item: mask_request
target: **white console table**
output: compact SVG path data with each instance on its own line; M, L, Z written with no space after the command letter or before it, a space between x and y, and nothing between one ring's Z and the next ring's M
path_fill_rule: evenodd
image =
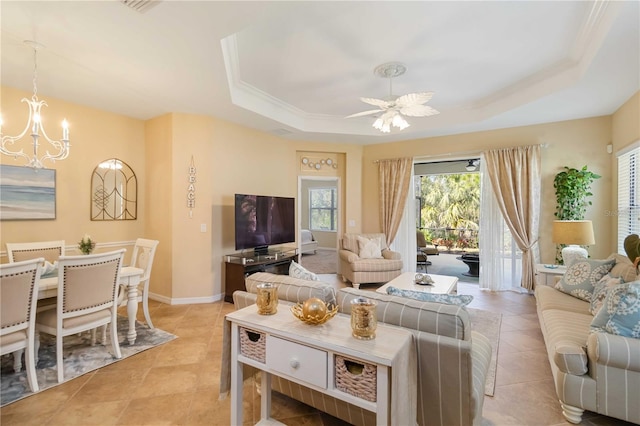
M416 424L417 380L415 352L411 333L404 329L379 323L375 339L366 341L356 339L351 336L350 317L339 314L322 325L308 325L294 317L288 305L280 304L275 315L266 316L257 314L257 306L253 305L229 314L225 317L231 324L231 425L242 425L243 373L242 364L248 364L262 371L261 392L261 421L257 424L281 424L271 417L271 374L276 375L376 413L377 425ZM358 396L339 389L336 380L336 370L336 357L340 357L375 368L376 386L369 396Z

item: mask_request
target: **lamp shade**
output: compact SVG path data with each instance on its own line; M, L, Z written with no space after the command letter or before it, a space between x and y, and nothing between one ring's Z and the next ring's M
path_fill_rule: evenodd
M552 238L554 243L558 244L575 245L591 245L595 244L595 240L593 231L592 222L588 220L557 220L559 221L554 221L553 226Z

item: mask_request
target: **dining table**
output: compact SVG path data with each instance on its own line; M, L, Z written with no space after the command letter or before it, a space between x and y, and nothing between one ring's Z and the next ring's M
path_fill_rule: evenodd
M128 266L121 269L119 284L123 287L126 293L127 305L127 312L129 324L127 335L127 339L130 345L134 344L137 336L136 327L135 329L138 306L138 285L145 270L134 267ZM39 283L38 300L57 296L57 292L59 280L57 270L41 276Z

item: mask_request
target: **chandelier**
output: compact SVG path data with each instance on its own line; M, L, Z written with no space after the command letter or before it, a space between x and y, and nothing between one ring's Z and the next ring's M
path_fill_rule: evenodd
M33 49L34 55L33 92L31 99L23 98L20 102L26 102L29 106L29 116L24 130L18 136L5 136L2 132L2 120L0 117L0 152L5 155L12 156L16 159L20 157L27 159L27 166L35 168L42 168L44 160L62 160L68 157L70 149L68 124L65 118L62 123L62 139L58 141L50 139L47 134L42 123L40 110L42 106L48 106L44 100L39 100L37 96L37 50L44 46L34 41L27 40L23 42ZM32 139L33 151L33 156L31 157L22 150L13 150L9 148L24 137L28 132ZM41 137L52 147L51 153L48 149L39 159L38 155L39 141Z

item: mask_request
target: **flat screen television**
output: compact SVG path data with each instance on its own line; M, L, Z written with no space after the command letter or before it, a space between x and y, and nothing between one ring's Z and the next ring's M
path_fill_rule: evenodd
M295 198L287 197L235 194L235 250L253 249L257 255L269 253L267 246L295 242Z

